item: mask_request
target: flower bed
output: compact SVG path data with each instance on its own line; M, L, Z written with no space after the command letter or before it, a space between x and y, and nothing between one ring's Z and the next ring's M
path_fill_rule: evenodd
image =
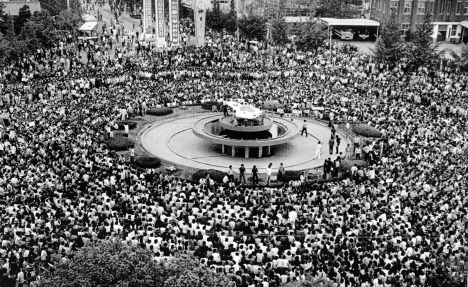
M163 108L153 108L148 110L147 113L148 115L159 116L169 115L169 114L173 113L173 110L169 108L165 107L161 107Z
M132 129L136 127L137 125L137 123L133 121L119 121L115 123L118 125L118 129L124 129L124 125L128 125L130 130L131 129Z
M352 129L354 133L360 136L371 138L380 138L382 135L382 133L377 129L369 125L365 124L357 124L352 126Z
M143 156L135 158L135 159L133 163L136 166L143 168L158 168L161 164L161 160L158 158L152 157Z
M264 110L265 109L270 110L275 110L279 108L283 108L285 106L277 101L265 101L262 106Z
M209 102L205 102L201 104L202 109L208 110L212 110L213 105L218 107L218 110L222 105L222 103L213 101L207 101Z
M218 170L210 169L208 170L200 170L196 172L192 175L192 179L198 183L200 180L200 178L206 178L206 174L209 174L211 179L218 183L222 183L223 182L223 178L227 174L223 172Z
M107 147L111 150L118 151L126 150L132 147L134 147L134 142L130 139L129 138L118 135L114 137L109 139L106 143Z

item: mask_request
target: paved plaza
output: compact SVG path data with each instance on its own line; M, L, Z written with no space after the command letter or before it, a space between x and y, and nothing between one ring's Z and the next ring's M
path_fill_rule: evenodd
M151 124L140 133L139 139L145 151L164 160L178 165L201 169L225 169L231 164L236 171L243 164L250 169L254 164L259 168L260 172L264 172L269 163L273 163L273 169L277 170L281 162L287 170L305 170L323 166L324 160L329 158L335 159L337 155L329 153L328 142L331 135L330 129L325 125L316 121L308 120L308 137L299 136L286 144L272 148L272 155L267 157L255 158L233 157L227 154L222 154L220 145L212 144L194 135L193 127L196 122L202 119L220 117L220 114L203 114L184 116ZM318 141L323 142L323 150L320 159L313 159ZM342 140L339 151L343 152L348 142L345 134L340 134ZM290 118L300 126L304 118Z

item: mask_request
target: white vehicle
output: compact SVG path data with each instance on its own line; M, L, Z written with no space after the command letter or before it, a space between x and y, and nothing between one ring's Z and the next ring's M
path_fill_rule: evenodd
M336 30L335 29L334 34L342 40L353 40L354 38L354 32L353 34L352 30Z

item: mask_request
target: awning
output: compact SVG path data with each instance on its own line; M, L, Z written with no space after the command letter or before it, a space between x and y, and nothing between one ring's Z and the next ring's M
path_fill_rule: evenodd
M327 18L318 18L329 26L364 26L379 27L380 23L377 21L366 19L347 19Z
M97 18L94 16L90 14L84 14L83 16L82 14L82 19L86 22L97 22Z
M468 28L468 21L463 21L459 24L466 28Z
M97 26L97 22L85 22L79 29L79 31L91 31Z

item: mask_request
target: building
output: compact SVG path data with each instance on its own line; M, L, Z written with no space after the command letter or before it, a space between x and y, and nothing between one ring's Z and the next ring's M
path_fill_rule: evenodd
M29 6L29 7L31 14L32 14L37 11L41 11L40 2L38 1L10 1L6 0L6 1L1 0L5 5L5 7L4 12L12 16L18 16L19 14L19 10L25 5Z
M372 0L371 7L370 18L378 21L382 23L390 15L392 10L396 12L402 35L409 36L416 31L418 24L423 23L427 14L431 15L431 19L434 24L434 32L432 38L436 41L443 41L455 43L468 42L468 0Z
M250 4L253 0L199 0L199 2L203 4L206 10L211 10L214 8L215 4L219 4L219 6L220 10L226 13L229 13L231 9L231 2L233 1L234 7L239 10L240 14L244 12L246 8L245 7ZM181 0L181 4L186 7L192 7L191 5L196 0Z

